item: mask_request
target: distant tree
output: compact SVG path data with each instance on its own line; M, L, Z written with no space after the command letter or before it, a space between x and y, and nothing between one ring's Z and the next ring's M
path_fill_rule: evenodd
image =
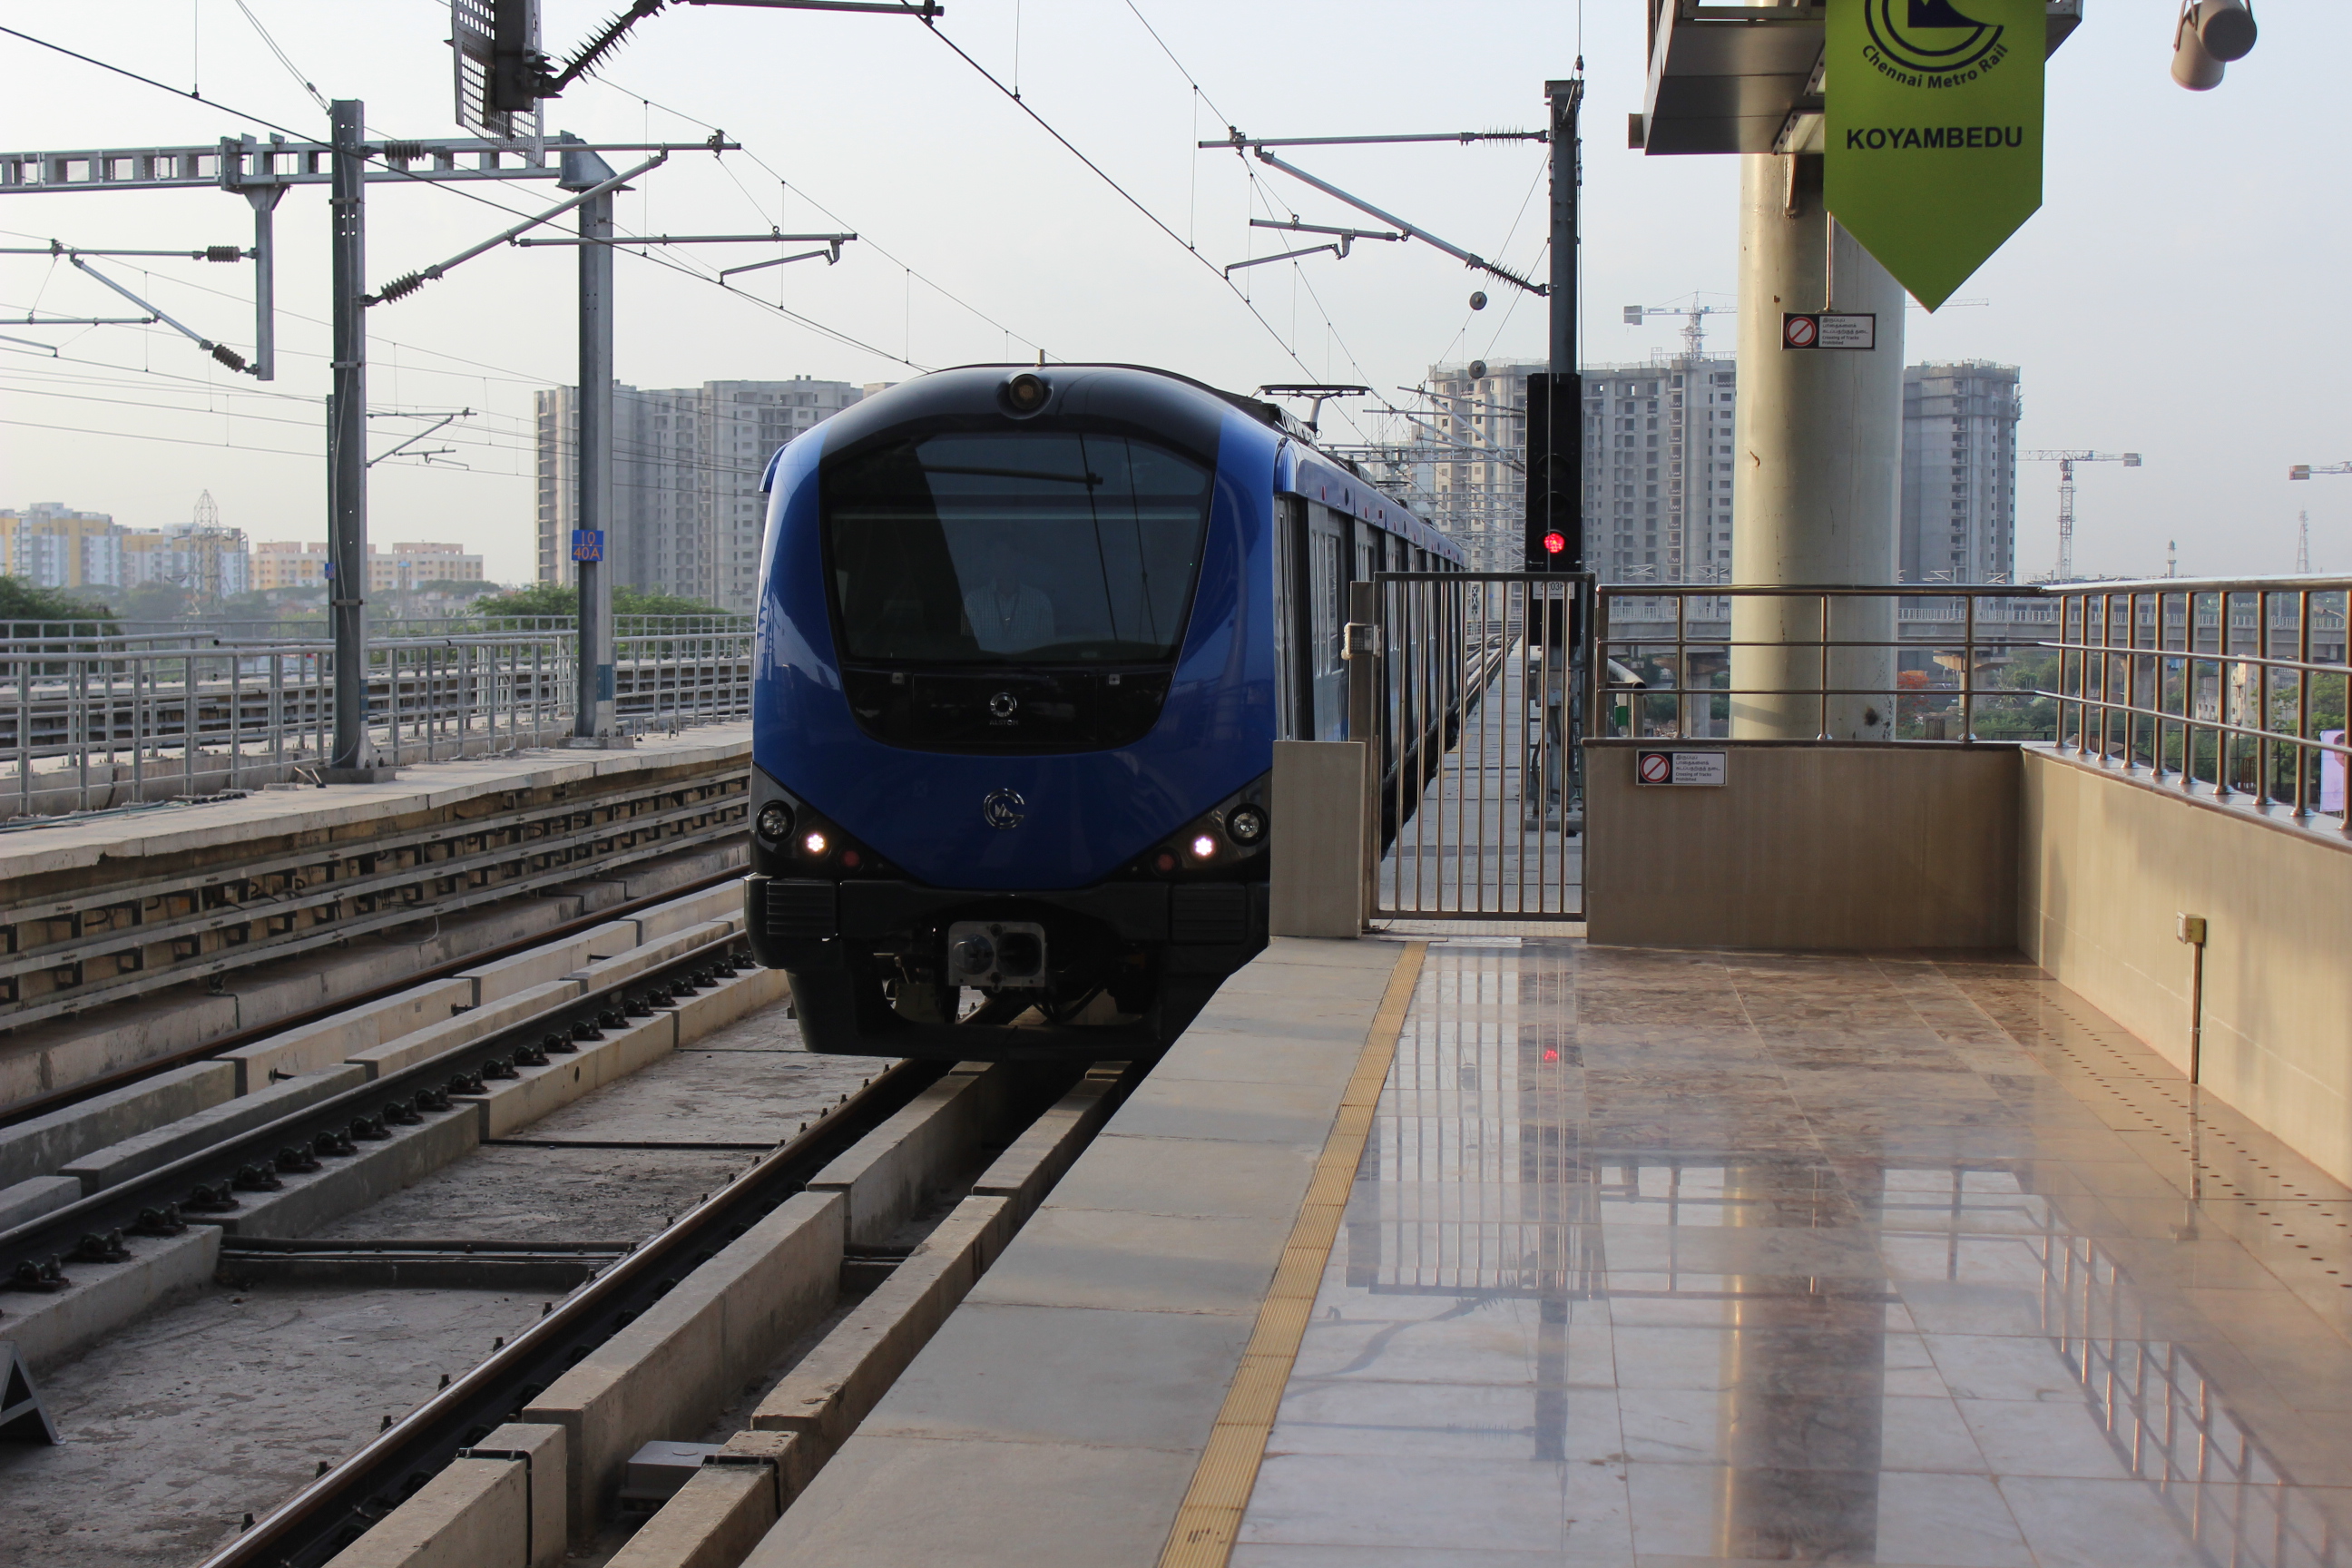
M506 592L499 584L479 579L433 579L417 584L420 591L440 593L455 597L480 598L485 596L500 595Z
M562 584L542 584L476 600L472 613L485 616L538 616L571 618L577 615L578 595L575 587ZM677 596L647 593L622 584L614 589L614 611L616 616L715 616L726 613L707 603Z
M147 621L167 621L180 619L190 608L190 597L183 589L170 583L152 581L137 584L124 591L121 595L121 613L126 618Z
M68 590L38 587L20 578L0 575L0 620L106 620L108 633L115 629L110 621L113 612L103 603L80 597Z

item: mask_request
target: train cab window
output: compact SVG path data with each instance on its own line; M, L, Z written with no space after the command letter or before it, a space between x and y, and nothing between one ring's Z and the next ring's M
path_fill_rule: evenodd
M1121 435L1036 431L929 434L853 453L824 471L822 485L832 587L846 658L861 662L969 665L1152 664L1172 659L1180 646L1202 551L1212 487L1211 471L1190 458Z

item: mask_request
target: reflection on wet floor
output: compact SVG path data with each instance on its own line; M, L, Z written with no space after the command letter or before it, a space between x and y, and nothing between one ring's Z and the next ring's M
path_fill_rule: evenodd
M1530 940L1520 945L1434 944L1242 1531L1235 1568L1285 1564L1870 1563L1927 1568L2332 1564L2352 1558L2336 1533L2352 1521L2352 1194L2184 1081L2079 999L2025 965L1643 952Z

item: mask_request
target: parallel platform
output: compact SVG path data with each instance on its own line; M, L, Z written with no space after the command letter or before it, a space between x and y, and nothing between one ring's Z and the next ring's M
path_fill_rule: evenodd
M504 794L667 769L749 760L751 725L741 722L697 727L676 735L646 735L634 749L607 751L533 750L413 764L387 782L325 787L272 786L226 800L155 804L84 816L15 821L0 837L0 882L94 868L105 863L145 859L168 868L173 858L212 851L224 843L330 835L358 823L405 816Z
M2352 1495L2352 1194L2201 1091L2072 994L2024 963L1597 949L1562 937L1280 942L1223 991L750 1560L758 1568L1234 1564L1257 1568L1554 1563L1673 1568L1802 1560L1959 1568L2343 1562Z

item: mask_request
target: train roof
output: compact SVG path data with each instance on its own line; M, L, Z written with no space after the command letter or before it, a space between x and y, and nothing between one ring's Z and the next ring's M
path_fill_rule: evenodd
M1276 462L1276 489L1316 501L1403 538L1414 545L1459 565L1467 559L1457 544L1397 499L1380 489L1352 460L1319 448L1314 432L1276 404L1223 389L1162 367L1109 362L1055 363L1043 369L1127 372L1174 382L1225 404L1276 431L1286 442ZM918 386L930 376L970 371L1016 371L1041 367L1014 364L972 364L947 368L899 385ZM832 418L855 423L856 405ZM772 482L773 461L761 489Z

